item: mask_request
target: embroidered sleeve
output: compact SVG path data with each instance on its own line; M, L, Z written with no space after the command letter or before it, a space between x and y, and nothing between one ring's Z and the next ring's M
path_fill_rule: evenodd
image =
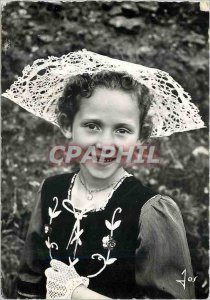
M46 294L46 281L44 273L48 257L48 253L46 253L44 243L43 221L42 202L43 186L44 182L42 182L38 192L37 200L34 207L31 218L29 227L26 238L25 244L20 263L19 271L18 276L17 288L18 298L36 299L45 298Z
M179 209L176 203L168 197L157 195L146 202L142 209L140 217L138 243L138 247L136 250L136 281L138 288L137 290L144 290L147 297L152 298L174 298L185 299L194 298L194 291L193 274L190 255L183 220ZM190 278L193 280L188 280Z

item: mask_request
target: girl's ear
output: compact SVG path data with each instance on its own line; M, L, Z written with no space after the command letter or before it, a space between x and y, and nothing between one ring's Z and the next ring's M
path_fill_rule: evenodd
M66 138L71 139L72 137L72 131L70 127L60 127L61 131Z
M66 138L71 139L72 137L72 129L70 125L70 121L69 123L68 118L66 114L65 113L61 113L63 114L59 115L59 122L61 131Z

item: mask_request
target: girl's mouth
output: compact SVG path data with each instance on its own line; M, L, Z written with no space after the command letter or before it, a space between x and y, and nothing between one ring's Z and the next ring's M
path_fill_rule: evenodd
M116 157L108 158L104 158L99 156L98 158L97 156L97 164L102 165L107 165L112 163L116 161Z

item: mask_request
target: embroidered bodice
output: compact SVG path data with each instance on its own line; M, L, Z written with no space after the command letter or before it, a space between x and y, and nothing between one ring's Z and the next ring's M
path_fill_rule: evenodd
M188 283L185 290L176 282L175 278L182 279L181 271L186 269L189 275L192 276L192 269L183 221L179 209L173 200L156 194L144 186L132 176L126 177L113 193L103 209L98 211L79 210L75 208L68 196L69 187L74 174L62 174L47 178L42 185L39 192L38 200L34 209L25 245L24 254L21 261L18 284L19 296L28 297L33 294L35 299L46 294L46 281L44 272L52 258L68 263L76 259L75 268L79 275L88 277L90 281L89 288L110 298L142 298L146 296L156 298L184 298L193 297L194 287Z

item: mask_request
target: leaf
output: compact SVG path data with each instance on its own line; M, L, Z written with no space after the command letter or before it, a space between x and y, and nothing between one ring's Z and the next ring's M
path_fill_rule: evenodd
M126 15L131 16L135 16L137 15L138 17L139 13L139 10L136 4L132 2L128 3L129 2L122 3L122 7L121 5L123 11L125 14Z
M197 157L197 156L201 155L208 156L209 152L208 154L208 149L202 146L199 146L195 148L192 152L193 156Z
M206 44L205 38L204 36L200 34L196 34L194 31L193 33L185 36L182 40L184 42L192 43L197 44L203 46Z
M46 240L45 242L46 246L50 249L51 247L50 243Z
M53 38L51 35L38 35L38 37L41 41L45 43L49 43L52 42Z
M107 266L108 265L109 265L113 263L117 260L116 258L112 258L110 259L105 262Z
M61 212L62 211L56 211L58 212L54 212L52 216L54 218L58 216Z
M53 212L51 207L49 207L48 213L51 218L53 217Z
M112 26L118 29L124 29L128 31L140 30L138 29L140 28L145 28L145 23L139 18L127 18L123 16L116 16L112 18L111 18L108 23Z
M106 227L110 230L112 230L112 226L110 222L107 220L105 220Z
M113 230L114 230L120 226L121 222L121 220L117 221L116 221L113 226Z
M36 181L30 181L29 184L33 187L39 187L40 185L40 183Z
M137 4L139 7L141 9L152 12L156 12L158 10L159 6L158 4L154 2L152 3L140 3L138 2Z

